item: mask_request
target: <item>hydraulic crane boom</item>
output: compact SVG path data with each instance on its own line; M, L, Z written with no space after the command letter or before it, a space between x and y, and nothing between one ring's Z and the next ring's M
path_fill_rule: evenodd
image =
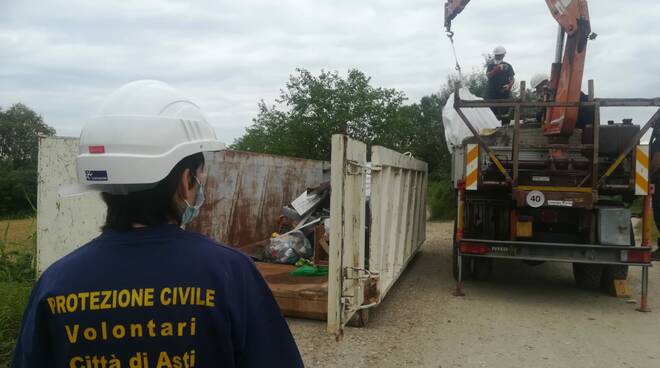
M579 102L584 68L587 44L591 31L587 0L545 0L552 15L560 25L560 30L557 42L557 53L552 68L550 86L550 90L554 92L554 102ZM545 135L563 135L567 136L573 133L577 120L578 108L555 107L548 109L543 127ZM471 0L447 0L445 7L445 25L447 32L451 32L451 22L466 6Z

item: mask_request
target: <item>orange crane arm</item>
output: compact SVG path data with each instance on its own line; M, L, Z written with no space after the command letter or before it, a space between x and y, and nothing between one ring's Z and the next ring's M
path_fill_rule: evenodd
M551 73L550 89L555 91L554 100L558 102L580 102L581 85L583 76L587 44L591 31L587 0L545 0L552 15L560 25L560 30L557 41L557 50ZM551 135L571 135L576 125L578 112L578 108L549 108L546 117L546 124L544 124L544 134ZM451 22L466 6L471 0L447 0L445 4L445 29L451 34Z
M591 31L587 0L545 0L553 16L560 23L560 29L558 37L558 45L555 60L552 66L550 89L555 91L554 102L579 102L585 62L587 45ZM573 133L578 117L578 108L554 107L548 109L543 129L545 135L562 135L567 136ZM565 47L561 47L565 38Z

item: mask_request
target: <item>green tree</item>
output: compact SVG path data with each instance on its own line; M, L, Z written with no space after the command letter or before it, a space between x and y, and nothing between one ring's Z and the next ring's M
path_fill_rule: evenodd
M38 137L41 135L50 136L55 134L55 130L44 123L42 117L26 106L18 102L5 111L0 108L0 159L10 161L19 167L26 166L35 165L37 160L38 148Z
M36 203L37 187L37 172L38 142L39 136L50 136L55 134L55 130L44 123L41 116L23 104L17 103L6 110L0 109L0 217L28 213L31 209L31 203Z
M400 143L396 138L399 134L404 134L412 122L400 111L405 98L404 94L393 89L377 88L370 85L370 78L358 70L350 70L344 79L336 72L322 71L317 77L304 69L296 69L296 74L291 75L288 82L273 106L268 107L264 101L259 102L259 113L244 135L232 144L233 149L270 153L315 159L329 160L330 156L330 141L333 134L342 133L371 144L383 144L393 148L390 143Z
M402 152L408 152L429 164L429 201L433 218L451 218L455 205L455 195L451 181L451 154L446 147L442 114L442 110L454 88L458 77L450 77L438 93L422 97L417 103L405 105L406 97L402 91L371 86L371 79L358 70L350 70L344 78L336 72L321 72L318 77L303 69L296 69L273 106L268 106L263 100L259 104L259 113L244 135L231 145L234 149L324 160L330 160L331 134L343 133L372 145L380 145ZM464 77L462 84L468 87L476 96L485 96L487 81L484 73L474 72Z

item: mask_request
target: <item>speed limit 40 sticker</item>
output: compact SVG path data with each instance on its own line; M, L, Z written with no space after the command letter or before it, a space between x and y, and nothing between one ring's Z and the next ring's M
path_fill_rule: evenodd
M529 192L526 197L526 202L530 207L537 208L542 206L545 202L545 198L544 193L540 191L535 190Z

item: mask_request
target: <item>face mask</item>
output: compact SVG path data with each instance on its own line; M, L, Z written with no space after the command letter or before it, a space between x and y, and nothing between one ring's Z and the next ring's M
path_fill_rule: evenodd
M196 197L195 203L192 207L186 199L183 199L187 206L182 215L181 224L182 228L193 220L199 213L200 208L203 204L205 199L203 187L197 177L194 177L198 184L198 189Z

